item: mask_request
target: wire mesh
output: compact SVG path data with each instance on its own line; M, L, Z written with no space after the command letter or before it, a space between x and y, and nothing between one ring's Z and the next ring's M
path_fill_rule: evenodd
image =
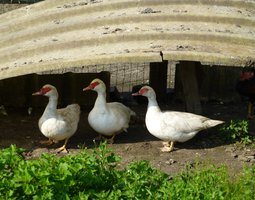
M144 84L149 84L149 74L150 72L149 63L122 63L120 64L100 65L96 65L77 67L72 68L55 70L38 73L39 74L61 74L69 72L78 73L98 73L104 71L109 71L111 74L111 86L116 86L119 92L129 92L131 91L133 86L135 85ZM167 82L167 87L170 88L174 88L175 76L175 63L170 62L168 65Z
M177 62L168 62L167 78L167 88L175 88L175 80L176 66Z
M120 92L132 91L132 86L133 86L137 84L148 83L149 81L149 63L140 63L138 64L128 63L120 64L100 65L92 66L88 66L84 67L82 72L95 72L97 73L103 71L109 71L111 74L111 86L116 86Z

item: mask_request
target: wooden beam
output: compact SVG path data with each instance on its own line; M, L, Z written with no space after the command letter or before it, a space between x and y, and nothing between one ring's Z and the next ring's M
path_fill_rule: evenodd
M180 61L179 68L180 75L181 81L183 87L183 91L185 103L185 110L188 112L199 114L203 113L202 112L202 109L200 100L198 87L196 73L196 67L199 63L191 61Z
M167 71L168 61L164 61L162 62L154 62L150 63L150 69L149 82L150 86L154 89L157 95L157 100L160 101L164 101L166 98L167 80Z

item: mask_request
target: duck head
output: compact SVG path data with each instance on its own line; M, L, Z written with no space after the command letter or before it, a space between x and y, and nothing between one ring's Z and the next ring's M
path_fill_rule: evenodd
M98 92L102 91L102 92L106 90L106 87L103 81L99 79L95 79L89 84L90 85L86 87L82 90L84 91L93 90Z
M156 98L156 94L154 90L149 86L143 86L137 93L133 93L132 96L144 96L148 98L154 98L152 97Z
M36 96L41 95L49 97L54 96L58 96L58 95L57 91L55 87L49 84L47 84L43 86L39 91L32 94L34 96Z

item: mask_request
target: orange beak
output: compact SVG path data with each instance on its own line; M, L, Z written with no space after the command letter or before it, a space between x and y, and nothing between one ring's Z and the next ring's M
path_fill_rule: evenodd
M93 90L91 89L93 89L91 85L88 86L84 88L83 87L83 91Z
M35 96L42 95L44 94L40 91L37 92L31 94L33 95L31 96Z
M134 93L133 92L132 96L138 96L142 95L138 92Z

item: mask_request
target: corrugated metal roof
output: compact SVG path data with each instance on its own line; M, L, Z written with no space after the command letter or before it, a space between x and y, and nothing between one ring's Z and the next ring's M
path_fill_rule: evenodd
M164 60L182 60L199 61L203 63L214 65L243 66L247 65L255 60L255 1L247 0L142 0L61 0L55 1L48 0L0 15L0 79L26 74L63 68L99 64L130 62L156 62Z

